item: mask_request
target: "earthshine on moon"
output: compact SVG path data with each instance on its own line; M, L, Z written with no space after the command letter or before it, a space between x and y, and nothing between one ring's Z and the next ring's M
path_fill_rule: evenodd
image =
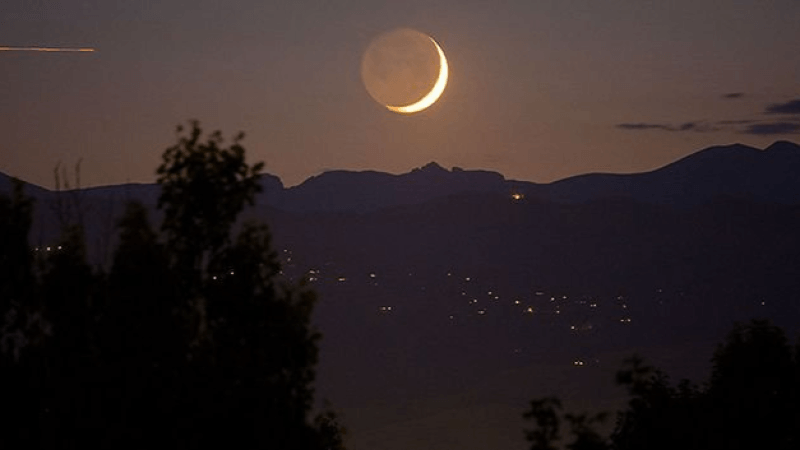
M416 30L401 28L381 35L372 42L367 49L362 60L361 71L363 81L368 92L374 100L391 111L403 114L412 114L423 110L435 103L442 94L447 84L449 70L446 58L442 49L434 39Z

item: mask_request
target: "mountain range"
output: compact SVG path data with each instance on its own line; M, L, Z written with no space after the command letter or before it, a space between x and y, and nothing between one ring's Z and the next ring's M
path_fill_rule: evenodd
M518 194L546 201L569 203L581 203L602 198L628 198L641 202L680 207L698 205L718 197L729 197L768 203L800 204L800 146L787 141L779 141L763 150L739 144L707 148L654 171L634 174L606 174L596 173L577 176L546 184L505 179L500 173L485 171L470 171L454 168L450 172L434 162L401 176L371 171L364 172L332 171L309 179L298 186L280 191L282 195L272 197L266 203L286 210L311 211L374 210L398 205L422 203L460 193L492 193L505 195ZM273 181L270 187L277 189Z
M472 193L507 195L517 194L528 198L559 203L583 203L604 198L624 198L646 203L676 207L691 207L722 197L758 202L790 205L800 203L800 145L786 141L778 141L763 150L739 144L707 148L653 171L630 174L592 173L571 177L550 183L539 183L506 179L500 173L482 170L446 169L434 162L400 175L374 171L333 170L310 178L295 187L285 187L277 176L266 174L262 176L263 193L257 199L257 204L295 212L372 211L404 205L421 204L454 195ZM151 205L157 201L158 187L151 184L128 184L84 189L83 196L99 198L134 198ZM35 197L47 196L50 191L31 184L28 192ZM0 173L0 192L9 190L9 177Z

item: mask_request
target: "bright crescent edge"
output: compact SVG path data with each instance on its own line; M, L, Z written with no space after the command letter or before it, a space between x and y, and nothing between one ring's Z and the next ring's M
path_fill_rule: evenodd
M442 94L446 86L449 72L447 61L443 51L433 38L429 38L435 46L440 57L440 69L438 78L431 91L416 102L405 106L397 106L385 105L390 111L406 114L412 114L423 110L435 103Z

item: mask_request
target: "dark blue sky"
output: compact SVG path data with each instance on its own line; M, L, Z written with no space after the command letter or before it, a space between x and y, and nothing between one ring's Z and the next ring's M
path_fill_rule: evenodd
M778 139L800 140L800 0L548 1L230 1L132 1L110 0L60 1L5 0L0 5L0 46L86 46L98 49L92 54L15 52L0 51L0 171L52 187L52 167L59 161L70 165L83 157L83 182L88 185L151 180L162 150L174 142L174 126L192 117L229 135L243 129L247 134L245 145L251 158L266 161L267 169L291 185L328 168L370 169L402 173L434 160L445 166L494 169L509 177L544 182L579 173L599 171L626 172L653 169L706 146L739 142L762 147ZM360 60L371 39L395 27L413 27L436 38L450 62L450 81L441 99L428 110L410 117L393 114L374 102L363 87L359 71Z

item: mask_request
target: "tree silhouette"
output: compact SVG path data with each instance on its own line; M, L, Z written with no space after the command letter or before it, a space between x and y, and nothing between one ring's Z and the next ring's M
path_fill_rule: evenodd
M594 426L600 424L606 420L607 414L603 413L599 413L594 415L586 414L567 414L563 417L569 423L572 435L576 439L565 447L570 450L602 450L607 448L606 441L594 428Z
M42 319L41 305L37 298L37 285L34 270L33 253L28 245L28 236L32 221L33 201L24 195L22 182L15 179L11 196L0 193L0 384L3 405L12 414L5 414L4 428L15 431L11 436L0 436L0 444L10 447L26 441L33 442L39 430L38 422L29 420L41 410L42 402L40 398L31 396L32 387L39 379L36 375L42 373L34 362L33 352L48 335L48 326Z
M695 387L687 381L682 382L677 389L671 386L667 375L661 371L646 365L640 357L632 357L625 362L624 368L617 373L617 383L627 388L631 397L627 409L619 413L616 428L611 438L615 448L626 449L650 448L659 449L694 448L708 433L708 429L700 429L695 422L705 410L705 401Z
M571 436L575 439L564 447L570 450L602 450L607 448L606 441L594 430L593 426L602 422L606 419L606 414L602 413L594 415L584 414L561 414L562 406L560 400L554 397L550 397L531 401L529 410L522 415L526 419L532 419L535 423L536 427L530 430L526 430L526 438L531 444L531 450L558 450L557 443L563 438L560 431L562 420L569 424Z
M341 424L338 416L332 409L330 404L326 401L324 406L325 410L316 416L314 422L315 426L318 431L318 440L317 447L327 450L345 450L344 439L347 432L346 428Z
M116 435L125 436L124 446L131 448L144 448L156 433L173 439L174 428L171 424L177 411L177 393L181 384L180 377L185 358L187 334L177 312L181 307L176 287L169 272L166 252L150 225L146 209L140 204L133 202L127 205L118 223L119 240L105 287L105 303L103 307L101 351L106 379L114 382L107 385L109 398L119 398L126 408L113 409L105 414L119 426L111 427Z
M800 430L796 426L800 417L800 399L798 395L800 388L800 362L794 358L793 352L783 331L765 321L753 321L748 326L737 324L722 345L715 352L708 394L722 442L726 448L737 449L753 448L796 449L800 443Z
M165 151L158 173L162 192L158 204L164 215L160 236L151 225L146 208L130 202L118 223L118 243L108 273L88 265L83 231L79 224L65 224L62 240L37 263L27 242L33 204L24 196L19 183L12 197L0 195L0 269L10 276L0 279L2 396L4 409L15 417L0 428L0 448L146 448L155 444L168 448L235 448L306 449L342 448L343 429L330 410L311 421L319 335L310 324L316 297L306 286L283 280L266 224L242 224L238 233L234 229L239 213L254 202L261 164L247 165L240 133L227 148L219 131L204 139L198 122L192 122L187 134L179 127L178 143Z
M181 135L185 128L178 126L178 142L164 151L162 164L157 168L158 180L162 190L157 205L165 212L162 227L175 266L182 270L194 272L189 280L194 281L207 257L222 247L229 240L231 227L244 206L253 204L255 194L260 191L259 175L264 163L249 166L245 161L245 151L240 142L244 137L244 133L238 133L229 147L223 147L224 140L220 131L215 131L203 142L203 135L198 121L190 121L191 128L186 135Z
M238 215L246 205L252 204L259 189L258 176L262 164L247 166L240 133L226 149L221 133L215 131L204 143L198 122L192 122L187 135L179 137L178 144L167 149L158 172L162 192L158 205L164 212L163 230L170 271L174 274L180 301L177 314L183 319L188 344L186 364L180 370L181 385L178 416L191 419L178 427L196 427L186 447L201 445L228 445L232 438L245 447L262 448L308 448L317 437L306 417L312 406L318 334L309 325L316 296L306 288L279 281L280 266L272 249L268 230L265 225L245 224L233 243L229 238Z
M28 245L28 235L32 223L33 201L24 195L22 182L15 179L13 185L13 191L11 197L0 195L0 271L3 275L0 279L0 310L4 312L9 310L12 306L18 307L30 300L33 285L32 254Z
M700 388L685 379L673 387L666 373L646 365L640 357L629 358L617 375L617 383L627 388L630 398L627 408L618 414L616 427L609 439L603 439L592 427L602 416L570 415L559 416L560 402L551 398L535 401L523 417L535 420L536 428L525 432L534 449L553 449L559 437L558 432L562 419L570 424L575 441L565 446L570 449L617 449L621 450L660 449L751 449L755 448L796 449L800 443L800 345L793 351L783 331L765 321L754 320L748 324L737 324L716 351L712 359L713 367L709 380Z
M558 413L563 407L559 399L551 397L531 401L530 406L530 410L525 412L523 417L527 419L531 419L535 421L536 428L530 430L526 430L526 438L531 444L531 450L556 450L555 443L561 438L560 431L560 421Z

